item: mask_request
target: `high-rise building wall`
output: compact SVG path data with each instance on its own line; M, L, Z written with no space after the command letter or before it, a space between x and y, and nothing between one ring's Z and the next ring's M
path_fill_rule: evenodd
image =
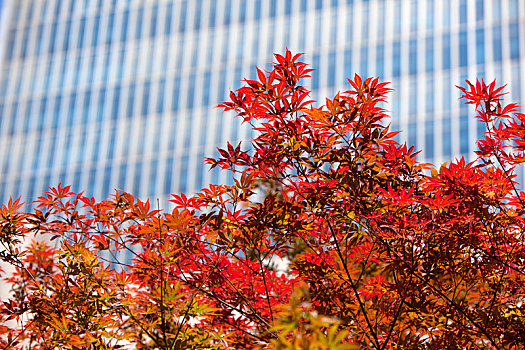
M268 69L273 52L283 52L286 46L295 52L305 52L304 60L317 69L310 83L314 98L334 95L337 90L346 88L345 79L356 72L363 76L376 76L392 82L395 89L389 107L393 112L393 128L404 130L403 138L423 151L423 160L439 162L463 155L471 158L475 140L484 130L476 124L472 109L458 102L459 92L453 86L478 76L508 84L509 100L525 101L522 85L525 79L525 0L151 0L4 0L2 19L6 22L4 39L0 43L0 201L19 194L27 201L33 200L50 185L68 184L100 199L117 187L144 197L167 199L167 193L197 190L208 183L228 182L226 175L201 165L201 157L215 155L218 144L251 138L253 132L213 107L228 97L228 90L240 87L242 78L254 78L254 65Z

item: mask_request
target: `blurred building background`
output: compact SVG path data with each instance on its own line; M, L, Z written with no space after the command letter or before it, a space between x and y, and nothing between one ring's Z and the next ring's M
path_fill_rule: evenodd
M459 91L453 86L480 77L508 84L509 101L525 102L522 85L525 80L525 0L106 0L3 0L0 28L0 202L21 195L26 202L34 200L48 185L71 184L75 191L84 191L100 200L117 187L145 198L160 198L164 206L169 193L195 191L210 183L228 183L227 174L209 170L201 162L202 157L216 155L215 148L227 142L249 139L254 133L213 107L227 98L229 90L239 88L241 78L255 78L254 65L269 69L273 52L283 52L285 48L306 53L303 59L317 69L310 84L315 98L334 95L336 91L349 87L344 78L358 73L363 76L377 76L392 83L395 90L387 107L393 111L393 128L405 131L401 137L422 150L421 160L438 163L461 155L471 159L476 138L484 129L474 121L472 110L458 101Z

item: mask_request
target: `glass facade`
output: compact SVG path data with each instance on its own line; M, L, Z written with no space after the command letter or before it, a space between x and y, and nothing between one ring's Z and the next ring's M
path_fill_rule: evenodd
M316 99L346 88L345 75L377 76L392 83L394 90L387 108L393 111L392 127L404 131L400 138L423 150L420 160L438 163L454 157L464 156L472 159L475 138L483 132L474 119L472 110L461 105L458 90L452 87L479 77L508 84L509 101L525 101L521 85L525 80L525 0L281 0L4 0L1 12L3 39L0 44L0 200L21 195L26 202L34 200L48 185L71 184L74 191L83 191L101 200L116 187L146 198L160 198L164 204L170 193L197 190L209 183L230 182L226 175L202 165L202 157L215 155L217 146L250 138L253 132L213 107L228 96L228 91L239 87L243 78L254 78L254 65L268 69L274 52L283 52L287 47L296 52L305 52L304 60L316 68L310 86Z

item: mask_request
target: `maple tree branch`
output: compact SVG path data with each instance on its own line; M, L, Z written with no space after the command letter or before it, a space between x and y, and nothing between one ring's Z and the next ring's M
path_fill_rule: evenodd
M499 348L488 332L486 328L476 322L471 316L452 300L446 295L441 291L431 284L427 278L425 278L414 271L413 276L422 281L426 285L439 295L458 311L466 317L481 333L487 337L487 338L496 349L500 349ZM387 241L382 240L384 245L389 245ZM404 261L401 257L397 256L402 263ZM397 255L397 253L393 250L391 251Z
M337 237L331 224L329 220L326 220L329 228L333 236L335 245L336 247L336 251L345 271L347 275L348 280L360 307L370 331L375 341L374 346L379 349L379 340L371 324L367 313L364 305L361 299L360 299L358 290L356 285L355 285L347 266L344 262L345 261L343 257L339 246Z

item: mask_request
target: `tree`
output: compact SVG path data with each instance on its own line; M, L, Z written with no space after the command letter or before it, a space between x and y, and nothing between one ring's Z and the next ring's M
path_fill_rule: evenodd
M38 198L34 212L20 212L21 200L12 200L0 209L2 259L16 267L16 273L6 279L13 296L4 302L1 313L4 348L180 349L191 348L230 349L253 348L296 349L341 349L356 348L384 349L525 348L524 232L525 222L524 197L513 171L525 158L525 115L517 112L517 105L502 106L502 88L482 81L460 88L467 103L473 104L486 129L484 139L478 142L477 162L467 163L463 158L443 164L439 169L417 162L414 148L394 141L385 110L380 107L390 89L376 79L362 79L357 75L349 81L351 88L326 101L323 107L315 107L302 83L311 70L288 51L284 56L278 55L270 73L257 69L258 80L250 80L219 107L233 111L259 132L249 148L228 144L217 159L206 159L211 166L231 171L235 185L211 185L193 196L172 195L173 210L167 213L120 190L101 203L60 185ZM282 275L272 268L272 257L288 258L291 268ZM35 239L26 249L20 244L34 235Z

